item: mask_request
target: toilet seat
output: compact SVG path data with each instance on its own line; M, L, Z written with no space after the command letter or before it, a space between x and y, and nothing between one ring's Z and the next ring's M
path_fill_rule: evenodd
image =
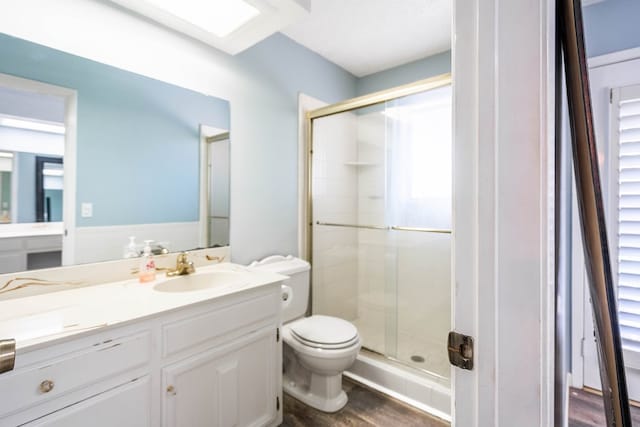
M300 343L311 348L331 350L336 350L350 347L359 342L359 338L357 330L354 325L347 321L334 317L319 315L315 315L310 317L301 319L290 325L291 336Z

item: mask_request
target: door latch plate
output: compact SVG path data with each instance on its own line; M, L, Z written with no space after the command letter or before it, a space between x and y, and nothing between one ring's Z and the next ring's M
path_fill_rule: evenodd
M453 331L451 331L448 336L448 355L450 364L468 370L472 370L474 365L474 345L473 338Z

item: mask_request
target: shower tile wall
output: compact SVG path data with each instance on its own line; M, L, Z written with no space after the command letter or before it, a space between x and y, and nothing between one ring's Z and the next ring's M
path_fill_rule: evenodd
M356 222L357 202L357 173L349 164L356 156L356 119L354 114L342 114L314 121L314 139L323 143L314 145L313 162L313 215L314 221L343 224L352 224ZM357 230L352 228L319 226L314 225L313 240L313 265L312 272L313 312L355 320L357 313Z

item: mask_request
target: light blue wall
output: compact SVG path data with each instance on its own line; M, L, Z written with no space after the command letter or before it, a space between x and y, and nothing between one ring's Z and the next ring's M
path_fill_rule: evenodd
M356 93L356 77L281 34L275 34L252 48L232 58L230 66L238 70L241 89L232 102L231 154L232 158L231 205L231 242L233 258L241 263L276 253L297 254L298 204L298 96L301 92L329 103L333 103L354 97Z
M360 78L357 83L357 94L362 95L410 83L438 75L451 72L451 50L384 71Z
M35 162L36 154L23 152L16 152L17 176L17 223L30 223L36 221L35 196Z
M621 50L633 48L640 46L640 0L606 0L583 9L585 40L587 56L592 57L606 54Z
M85 201L94 203L94 219L78 219L80 225L100 225L191 220L197 220L197 168L193 167L198 156L196 145L190 146L197 130L192 126L199 121L218 127L228 127L230 106L232 171L231 190L231 241L233 261L244 263L273 253L297 253L297 214L298 94L303 93L331 103L450 71L450 52L360 79L281 34L276 34L235 57L212 51L211 56L232 87L231 104L90 61L0 35L0 71L77 89L79 94L79 155L78 205ZM183 107L193 94L201 106L192 110ZM179 173L182 181L164 180L163 175ZM133 138L122 138L119 127L135 133ZM79 71L70 76L66 69L70 66ZM143 173L143 167L153 166L153 173ZM129 89L121 90L116 87L123 84ZM91 77L100 72L101 78ZM168 121L179 125L170 127Z
M198 221L199 179L198 164L200 123L220 128L229 128L229 103L224 100L204 95L72 55L0 34L0 72L74 89L78 91L77 192L77 226L87 226L191 221ZM94 206L92 218L80 218L79 205L83 202L92 202Z

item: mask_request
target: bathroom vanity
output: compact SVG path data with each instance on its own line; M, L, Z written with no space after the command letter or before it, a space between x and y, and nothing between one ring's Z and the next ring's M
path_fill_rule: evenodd
M200 269L193 275L172 279L161 278L151 284L141 284L135 279L0 301L0 336L7 336L10 330L17 341L15 369L0 375L0 426L227 426L276 426L282 421L281 350L280 325L281 281L286 277L271 273L250 272L246 268L227 263Z

